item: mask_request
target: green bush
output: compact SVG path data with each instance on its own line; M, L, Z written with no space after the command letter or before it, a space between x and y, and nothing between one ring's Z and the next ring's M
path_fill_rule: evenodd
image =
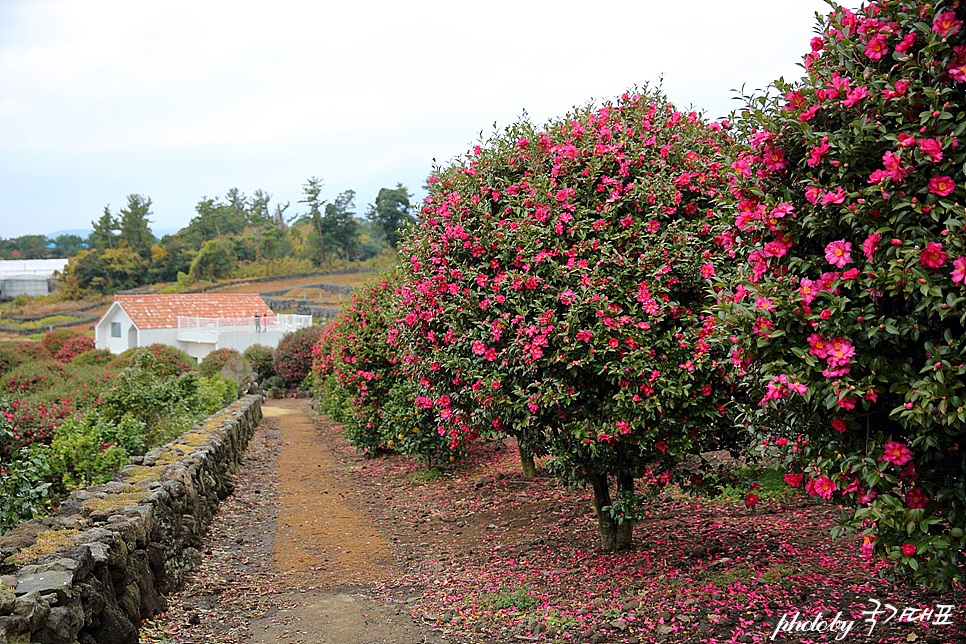
M197 415L202 418L213 414L235 401L238 397L236 384L231 380L217 374L200 378L197 392L195 397L197 401Z
M36 444L26 449L21 450L14 460L0 465L0 498L3 502L0 506L0 535L22 522L36 517L45 511L51 498L51 478L53 471L48 460L49 450L48 446Z
M251 365L256 375L258 382L262 382L274 375L274 348L256 344L247 348L242 355Z
M119 371L136 364L141 369L148 368L161 375L180 375L197 369L197 361L181 350L164 344L157 343L144 347L131 348L117 356L112 364L114 370Z
M110 480L117 471L128 462L130 454L144 454L146 443L146 428L144 423L130 415L124 415L114 423L107 422L93 414L79 420L69 420L56 429L50 452L50 461L54 469L68 489L77 489Z
M237 350L229 348L224 348L215 350L208 354L201 362L198 367L199 372L204 376L211 376L220 373L223 367L233 358L242 356Z
M94 349L78 354L72 359L70 363L72 367L100 366L109 364L114 359L114 355L109 350L103 349Z

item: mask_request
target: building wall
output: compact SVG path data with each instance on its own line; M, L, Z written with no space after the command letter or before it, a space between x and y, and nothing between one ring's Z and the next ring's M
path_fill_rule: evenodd
M138 341L139 332L125 311L119 305L113 304L108 310L95 327L95 348L100 349L106 349L116 354L121 353L129 348L143 344ZM112 322L121 324L120 337L111 337Z

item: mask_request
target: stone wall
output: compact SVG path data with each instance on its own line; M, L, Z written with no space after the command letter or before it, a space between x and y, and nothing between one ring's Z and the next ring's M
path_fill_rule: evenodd
M236 472L248 441L261 419L261 397L249 395L197 425L174 441L135 459L108 483L72 493L53 516L26 522L0 538L0 642L59 644L137 644L137 624L167 608L164 595L181 587L190 570L200 561L201 539L221 500L232 492L232 475Z

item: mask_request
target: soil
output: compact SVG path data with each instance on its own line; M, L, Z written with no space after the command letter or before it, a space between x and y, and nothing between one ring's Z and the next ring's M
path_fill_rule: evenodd
M896 587L878 578L884 562L861 563L856 538L830 539L828 531L835 508L798 496L762 503L758 507L661 497L636 530L636 550L612 554L596 550L596 523L588 492L564 488L547 475L523 479L513 444L483 443L446 474L396 454L367 459L345 444L338 425L314 415L306 399L269 401L236 479L235 493L224 501L207 534L204 561L187 587L169 598L169 610L141 626L141 642L340 644L491 644L527 641L576 643L834 641L835 633L772 634L782 614L826 608L829 622L837 609L856 620L855 630L839 642L966 642L960 594L928 595L920 590ZM860 612L872 607L870 597L898 607L956 605L951 625L880 620L871 631Z

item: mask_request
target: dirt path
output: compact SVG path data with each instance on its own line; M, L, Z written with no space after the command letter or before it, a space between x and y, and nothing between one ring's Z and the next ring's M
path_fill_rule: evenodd
M224 501L205 540L205 558L189 586L169 599L169 610L141 628L141 642L194 642L234 644L404 644L428 642L443 644L447 640L414 621L405 606L415 600L417 592L403 593L390 602L373 599L375 584L393 576L395 564L389 546L366 511L366 501L339 477L341 466L316 429L316 422L306 400L269 401L263 408L265 418L250 444L233 495Z

